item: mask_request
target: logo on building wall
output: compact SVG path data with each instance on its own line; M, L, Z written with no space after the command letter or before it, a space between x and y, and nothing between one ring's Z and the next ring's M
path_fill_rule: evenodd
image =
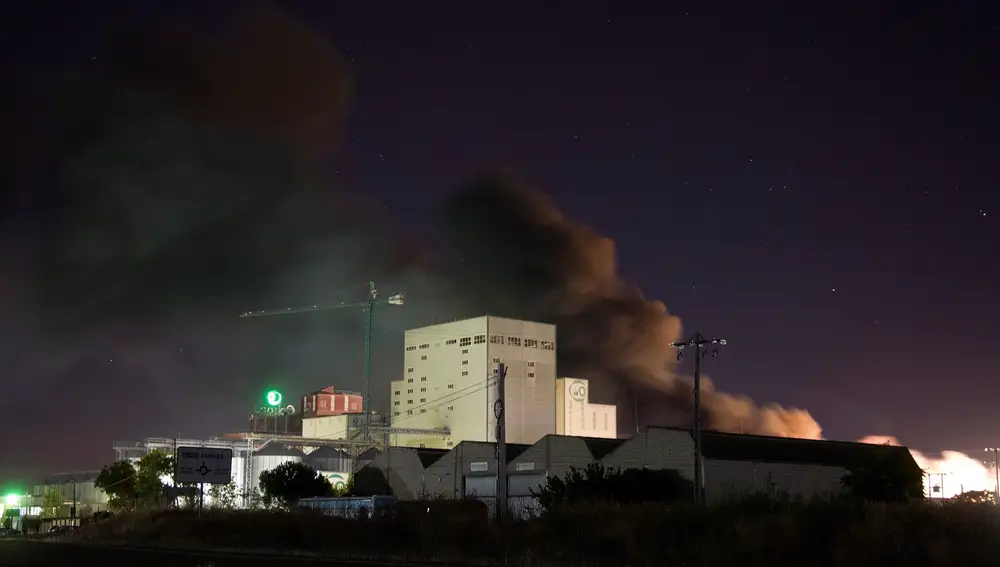
M569 387L568 391L572 399L579 402L584 402L587 398L587 387L585 383L581 381L574 381Z
M348 475L340 473L321 473L330 483L334 489L341 490L346 489L349 480Z
M256 417L267 416L288 416L296 414L296 409L292 404L285 407L260 407L255 414Z

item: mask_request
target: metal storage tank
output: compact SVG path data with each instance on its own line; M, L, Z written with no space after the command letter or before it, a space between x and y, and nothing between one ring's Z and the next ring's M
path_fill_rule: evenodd
M234 450L234 456L232 460L232 464L231 473L233 478L233 482L240 491L244 490L245 461L245 457L241 456L237 456L238 454L236 450Z
M278 444L273 443L266 446L262 449L254 453L251 461L252 467L252 471L251 488L256 488L259 484L259 478L261 473L265 471L271 470L287 462L302 462L304 457L303 453L295 449Z
M333 472L350 472L352 469L352 460L348 454L333 447L326 446L318 448L306 456L304 462L318 471Z

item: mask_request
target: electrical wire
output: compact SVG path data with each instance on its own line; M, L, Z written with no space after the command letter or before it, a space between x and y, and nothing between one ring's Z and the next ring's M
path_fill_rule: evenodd
M464 388L459 389L419 405L406 409L409 411L424 409L432 409L440 407L445 404L470 396L495 385L496 377L490 377L483 383L473 384ZM394 428L397 423L398 423L422 414L415 413L399 417L390 421L390 428ZM316 438L322 439L346 436L352 428L349 425L346 430L336 433L327 434Z

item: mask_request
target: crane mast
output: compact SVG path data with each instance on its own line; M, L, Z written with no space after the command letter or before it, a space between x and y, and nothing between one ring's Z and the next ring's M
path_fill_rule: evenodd
M360 307L364 309L365 314L364 337L364 376L362 405L364 438L368 439L371 422L370 393L372 367L372 346L373 312L377 304L404 305L404 294L400 293L391 296L385 299L379 299L375 281L369 281L367 297L364 302L350 303L342 303L334 305L311 305L263 310L250 311L240 314L240 318L286 315Z

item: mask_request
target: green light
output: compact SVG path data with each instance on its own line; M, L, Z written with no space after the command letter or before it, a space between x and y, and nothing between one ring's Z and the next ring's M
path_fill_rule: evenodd
M275 390L271 390L266 393L265 398L266 402L269 406L274 407L280 405L282 401L283 397L279 391Z
M15 507L19 505L20 499L20 495L16 494L8 494L5 498L5 502L7 506L11 507Z

